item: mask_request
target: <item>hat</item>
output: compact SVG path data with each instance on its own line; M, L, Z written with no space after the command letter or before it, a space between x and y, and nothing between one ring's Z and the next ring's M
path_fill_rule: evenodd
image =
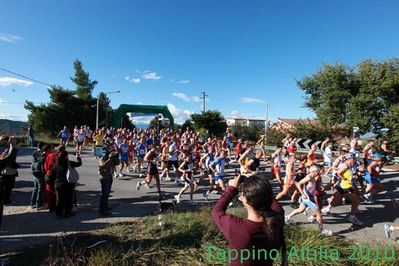
M381 160L386 157L385 156L385 155L379 153L375 153L374 155L373 153L372 159L375 160Z

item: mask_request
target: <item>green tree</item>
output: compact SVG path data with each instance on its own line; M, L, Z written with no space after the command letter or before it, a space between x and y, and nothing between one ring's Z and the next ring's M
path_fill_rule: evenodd
M95 126L97 99L92 98L91 92L98 81L91 81L88 74L83 69L80 60L74 61L75 75L72 80L76 85L76 89L66 89L60 86L53 85L48 90L50 97L50 103L47 104L35 105L30 101L26 101L24 108L31 112L28 116L29 123L32 124L36 131L56 135L65 124L70 130L76 125L88 125L93 129ZM99 108L100 120L105 126L105 110L110 111L109 100L105 94L100 94L100 104ZM113 115L111 110L110 115Z
M94 88L98 83L97 81L91 81L89 75L89 73L84 71L82 64L77 58L74 62L75 76L70 78L76 85L76 96L82 99L91 99L92 95L92 92Z
M194 126L196 129L203 128L210 131L209 132L210 134L218 136L222 136L226 132L227 126L226 122L224 118L220 112L216 110L211 110L198 114L192 114L190 119L194 122Z
M394 58L379 62L369 60L365 60L353 68L341 64L329 65L325 65L313 75L305 77L298 83L299 88L305 92L305 106L309 108L315 112L318 118L323 125L337 125L344 124L350 128L355 126L360 128L360 132L369 132L380 133L383 128L387 127L396 128L395 123L399 123L399 119L386 125L387 119L384 118L389 114L395 113L395 107L399 102L399 59ZM389 133L394 134L391 129Z
M194 128L194 126L191 120L189 119L187 119L181 126L182 129L185 130L193 130Z
M245 141L250 141L255 142L259 139L261 135L264 135L264 127L258 126L249 126L251 127L239 125L235 125L231 127L232 134L238 141L239 137Z
M132 123L132 122L129 116L127 115L126 115L122 117L122 128L126 128L131 130L137 127Z

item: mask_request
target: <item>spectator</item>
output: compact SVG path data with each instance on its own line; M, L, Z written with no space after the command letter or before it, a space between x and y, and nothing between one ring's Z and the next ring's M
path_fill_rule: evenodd
M33 129L31 125L29 125L28 129L28 133L29 147L34 147L35 143L34 145L34 133Z
M68 153L64 149L60 154L57 162L52 169L50 179L55 180L54 184L56 195L56 214L59 219L63 217L68 218L74 214L72 213L74 189L75 183L69 183L67 179L67 173L69 167L75 168L81 166L82 162L78 153L77 156L77 162L69 161L68 157Z
M110 193L113 181L113 174L117 165L119 165L119 161L118 154L112 153L110 151L106 151L102 157L99 162L99 180L101 184L101 196L99 210L100 215L105 216L109 216L112 214L108 211L112 209L108 205L108 200Z
M45 145L41 142L39 142L37 150L33 153L32 168L32 174L34 178L34 184L32 192L31 203L32 209L36 208L37 209L42 209L43 207L45 188L45 170L44 168L46 157L51 151L51 147L49 145Z
M212 212L212 217L214 222L222 232L229 243L229 248L237 250L238 254L243 254L239 251L243 249L250 249L255 250L264 249L269 251L272 249L282 250L282 259L285 260L285 244L283 226L284 228L284 212L280 204L273 197L273 191L269 182L256 176L250 178L246 178L239 187L240 176L229 181L229 185L217 203ZM238 185L240 190L240 197L248 213L248 217L244 219L231 215L226 214L226 210L230 201L238 194ZM241 264L239 256L229 264L232 265L272 265L273 263L270 259L262 260L262 258L256 258L243 264Z
M16 145L16 141L14 137L10 137L8 140L10 147L5 150L0 156L0 158L1 158L7 157L5 168L3 169L1 173L3 177L3 181L4 191L3 190L4 196L4 205L8 205L8 204L12 203L11 196L12 190L14 186L17 175L18 177L18 172L17 168L20 166L16 163L16 161L18 150L15 146ZM13 147L12 149L10 148Z

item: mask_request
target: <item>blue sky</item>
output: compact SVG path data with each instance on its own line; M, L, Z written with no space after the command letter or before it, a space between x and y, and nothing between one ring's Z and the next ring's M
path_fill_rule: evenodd
M109 94L114 108L123 103L164 104L169 106L177 121L181 122L193 112L199 112L202 106L197 97L205 90L209 96L207 108L220 110L226 117L236 116L265 117L265 101L269 102L269 115L270 119L283 118L315 117L311 111L303 107L303 94L296 85L296 81L315 72L322 64L339 62L354 65L366 58L381 60L399 55L399 1L376 1L266 0L260 1L218 0L98 1L2 0L0 4L0 67L52 84L73 88L69 77L73 75L73 61L79 58L92 78L100 82L93 93L121 90L120 94ZM49 102L46 85L28 81L0 70L0 118L26 119L27 112L21 103L28 99L34 102Z

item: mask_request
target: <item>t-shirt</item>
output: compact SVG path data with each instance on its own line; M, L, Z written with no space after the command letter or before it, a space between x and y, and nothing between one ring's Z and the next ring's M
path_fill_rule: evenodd
M328 162L328 163L332 162L332 151L330 147L326 147L323 154L324 160L324 162Z
M62 131L61 129L60 136L63 140L64 139L68 138L68 131L66 129L63 129Z
M169 156L168 160L171 161L177 161L177 149L175 144L173 144L169 146Z
M219 175L224 175L225 161L224 159L220 157L216 157L216 158L211 164L215 166L216 173L214 174Z

